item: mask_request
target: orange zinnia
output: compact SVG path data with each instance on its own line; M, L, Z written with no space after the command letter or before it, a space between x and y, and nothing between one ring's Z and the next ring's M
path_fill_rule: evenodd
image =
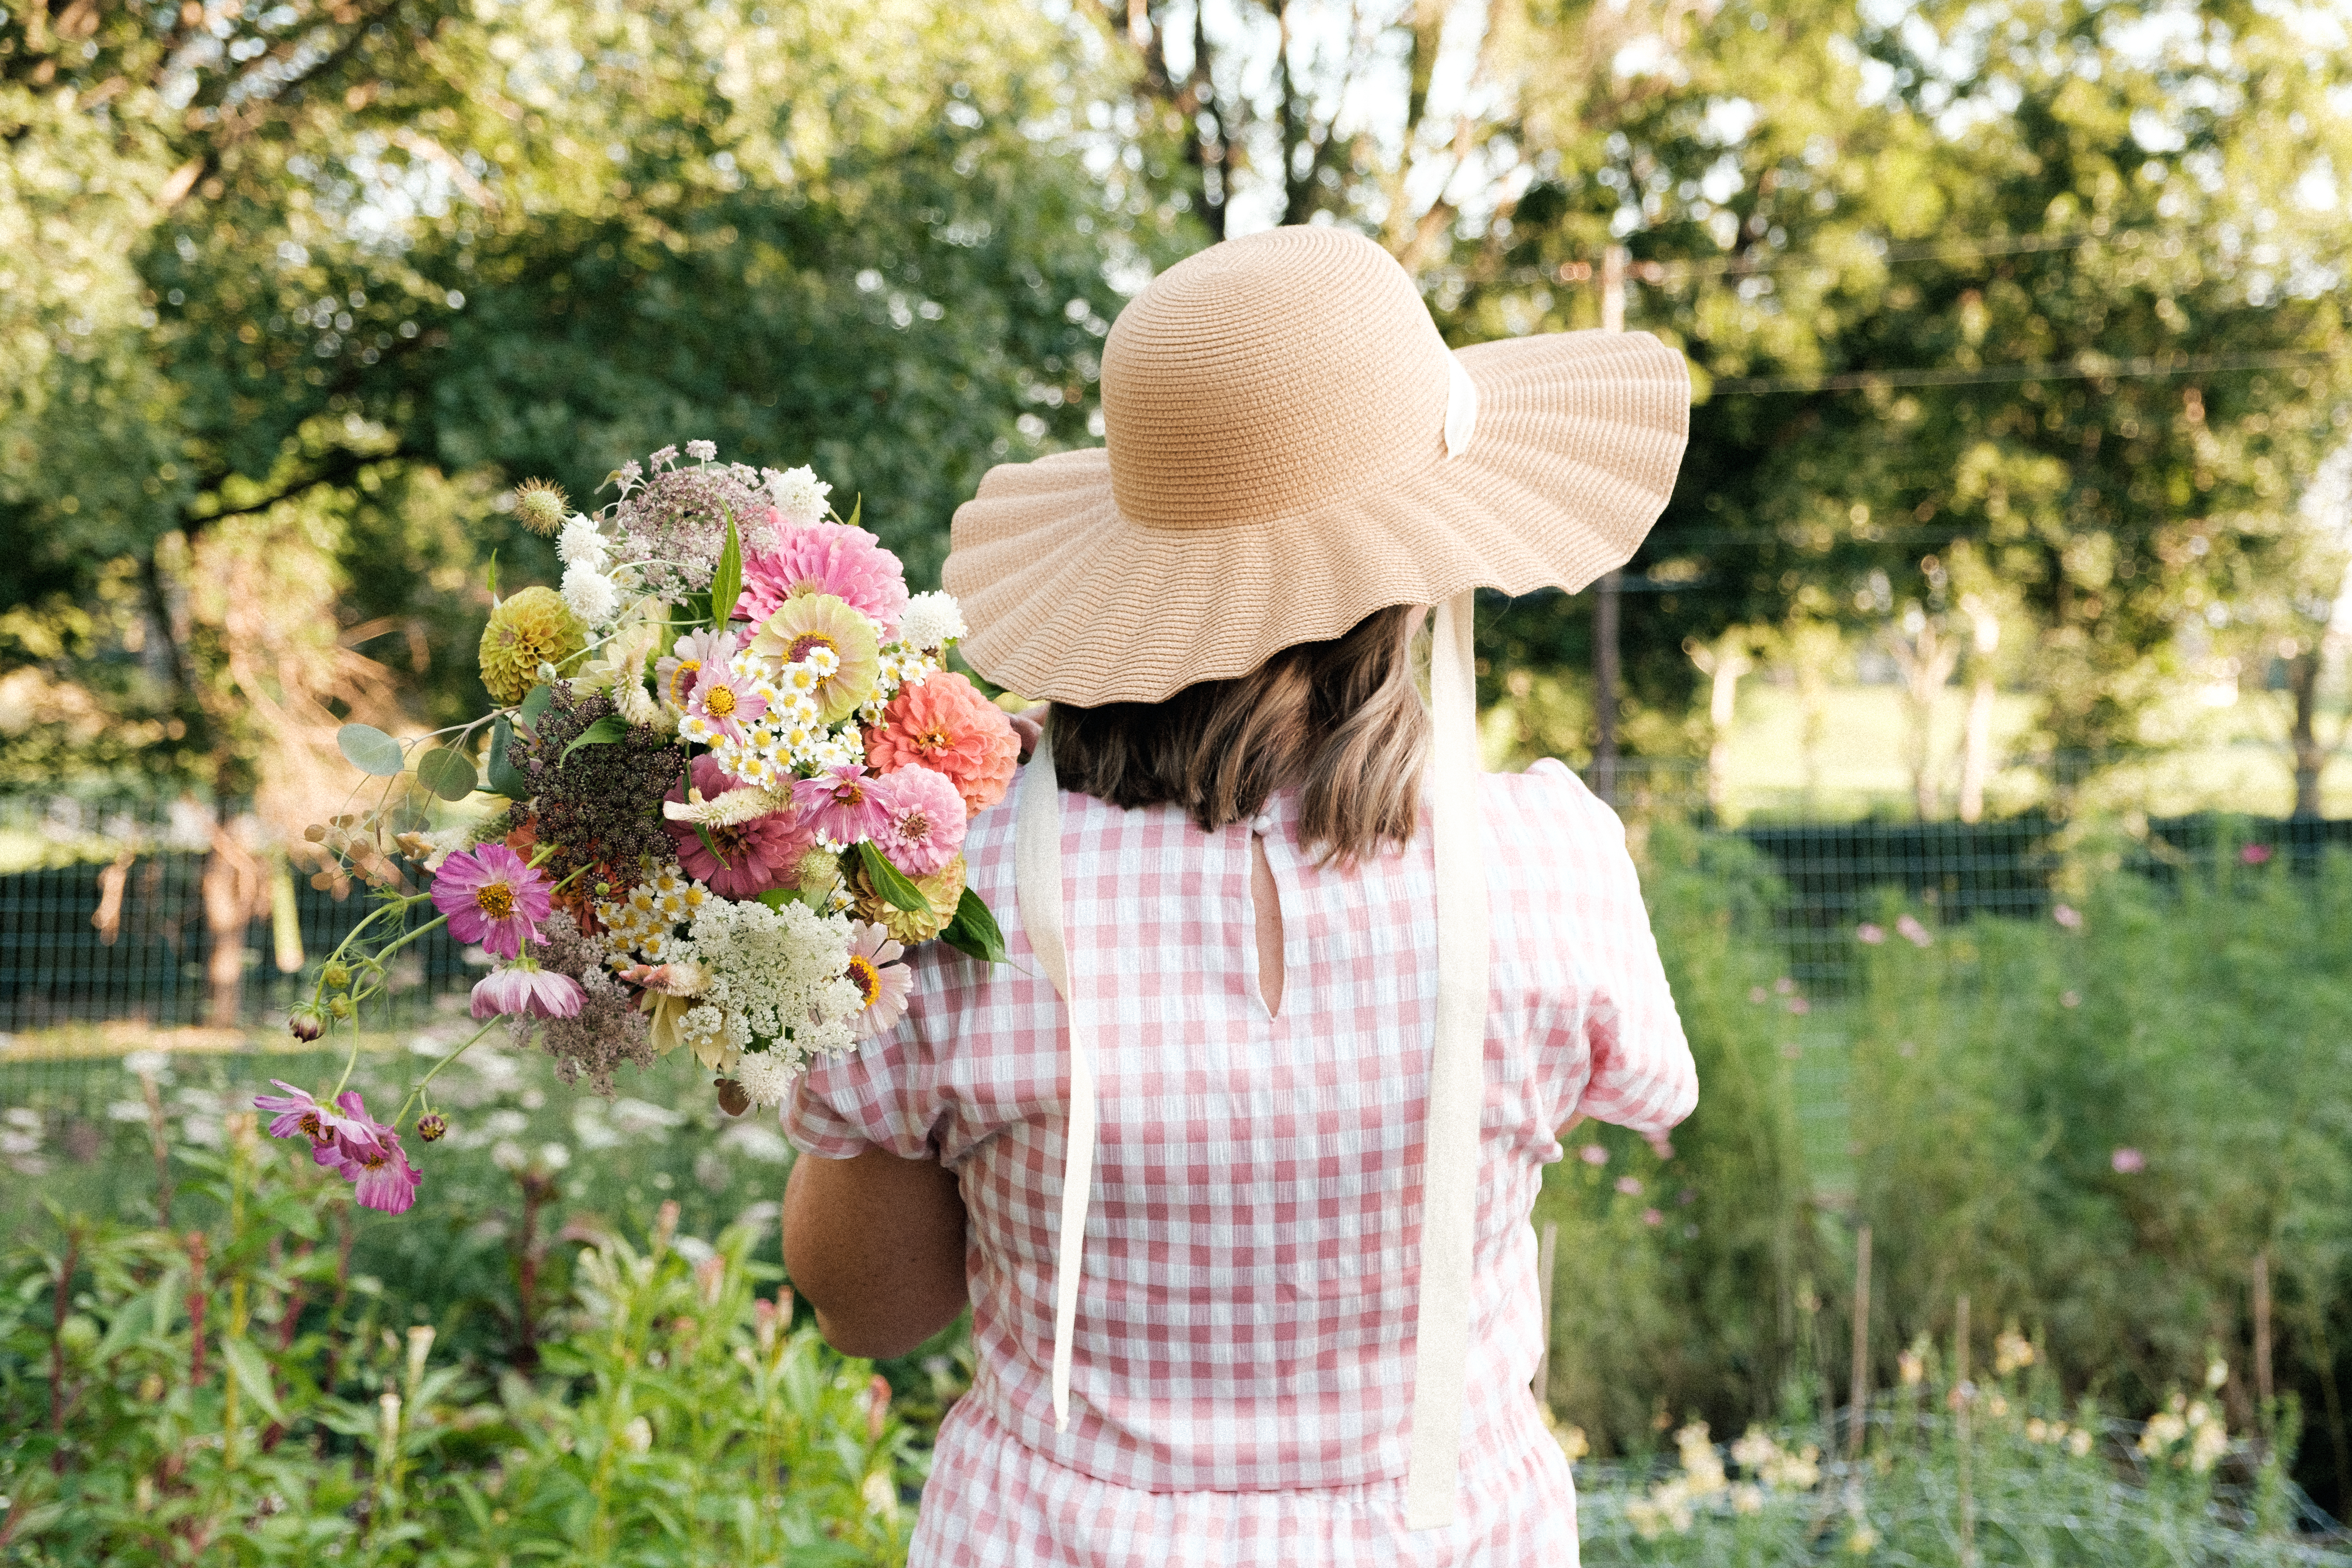
M1007 716L992 705L961 674L941 671L902 688L866 736L868 765L883 774L908 765L920 765L943 775L955 784L969 814L975 814L1003 798L1017 764L1019 742Z

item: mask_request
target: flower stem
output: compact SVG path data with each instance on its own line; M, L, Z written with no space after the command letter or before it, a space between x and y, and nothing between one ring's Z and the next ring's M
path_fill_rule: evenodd
M426 1088L436 1075L490 1031L500 1020L495 1017L486 1022L470 1036L436 1063L413 1088L399 1110L391 1121L395 1127L404 1120L410 1108L421 1099Z

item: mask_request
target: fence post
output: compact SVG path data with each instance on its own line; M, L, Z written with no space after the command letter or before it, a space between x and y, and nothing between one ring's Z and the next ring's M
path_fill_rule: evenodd
M2272 1307L2266 1249L2257 1251L2252 1261L2252 1295L2254 1342L2253 1355L2259 1429L2267 1444L2271 1438L2272 1411L2273 1394L2272 1352Z
M1869 1404L1868 1332L1871 1306L1872 1227L1865 1222L1858 1228L1853 1305L1848 1445L1849 1455L1859 1458L1865 1443Z
M1960 1568L1976 1568L1970 1446L1972 1391L1969 1382L1970 1297L1964 1293L1957 1298L1956 1372L1953 1394L1956 1404L1957 1472Z
M1538 1360L1533 1385L1538 1398L1548 1409L1550 1405L1549 1392L1549 1357L1554 1321L1558 1226L1557 1221L1546 1221L1540 1233L1538 1264L1541 1296L1541 1319L1543 1349Z

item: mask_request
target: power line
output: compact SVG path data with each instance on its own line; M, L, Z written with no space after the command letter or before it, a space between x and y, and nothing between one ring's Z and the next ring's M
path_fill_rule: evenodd
M2116 361L2086 354L2073 361L1962 368L1920 368L1864 371L1819 376L1725 377L1713 383L1712 393L1724 395L1750 395L1959 385L2048 380L2134 380L2252 370L2294 368L2330 362L2340 357L2338 350L2321 350L2194 356L2144 356Z

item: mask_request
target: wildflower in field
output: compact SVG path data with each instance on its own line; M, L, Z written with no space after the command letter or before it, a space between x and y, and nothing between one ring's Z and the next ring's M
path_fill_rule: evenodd
M1895 928L1898 933L1916 947L1925 948L1932 944L1935 937L1913 915L1906 913L1898 919Z
M1020 745L1008 716L982 696L961 674L939 671L901 688L866 734L867 762L879 772L889 773L905 766L920 765L943 775L956 785L969 813L976 813L1003 799L1017 765Z
M1809 999L1801 995L1794 995L1788 998L1785 1004L1786 1009L1790 1015L1802 1016L1809 1014L1811 1006Z
M1792 977L1783 975L1774 982L1774 989L1777 994L1784 997L1793 994L1797 989L1796 983Z
M2265 864L2272 859L2274 852L2271 846L2258 844L2249 844L2242 847L2240 852L2241 863L2250 867L2256 867Z
M1643 1191L1643 1184L1639 1179L1629 1174L1617 1179L1614 1184L1616 1191L1622 1195L1634 1196L1640 1195Z
M2145 1153L2137 1148L2126 1146L2115 1149L2110 1157L2111 1168L2118 1174L2137 1174L2145 1171L2147 1163Z
M1643 1210L1642 1222L1647 1226L1658 1226L1664 1224L1664 1216L1660 1210L1654 1207Z
M929 875L938 870L959 851L965 836L967 819L962 799L952 781L927 767L912 765L897 768L877 782L887 820L876 840L891 862L911 876Z
M1858 925L1855 931L1856 940L1867 945L1879 945L1885 942L1887 933L1885 928L1875 923L1865 921Z
M2078 992L2070 989L2062 993L2060 999L2062 1006L2071 1009L2078 1007L2082 1000Z
M859 921L853 923L847 976L857 988L863 1005L855 1021L856 1033L862 1038L877 1037L902 1018L912 984L912 971L898 961L905 951L881 925Z
M908 602L902 564L875 534L862 528L821 522L780 528L776 549L746 552L743 561L744 588L735 611L739 617L756 622L767 619L790 598L821 594L836 597L875 621L890 637Z
M2064 902L2059 902L2053 907L2053 918L2059 925L2068 930L2081 930L2084 924L2084 918L2081 912Z
M459 943L479 944L493 954L511 960L519 956L526 940L540 941L537 921L546 919L552 907L549 880L502 843L489 843L448 857L436 875L430 892L433 904L448 917L449 932Z
M1996 1376L2005 1377L2035 1363L2036 1353L2033 1344L2012 1326L2004 1330L1994 1342Z
M1605 1147L1597 1143L1587 1143L1580 1148L1579 1156L1586 1164L1596 1167L1603 1166L1607 1163L1610 1156Z
M540 1017L572 1017L578 1015L584 996L579 983L570 976L541 969L529 958L495 969L474 985L470 997L470 1015L478 1020L504 1016Z
M1675 1152L1674 1146L1664 1133L1648 1134L1645 1140L1653 1154L1663 1163L1674 1159Z
M1751 1005L1762 1005L1768 1000L1769 994L1765 987L1759 985L1751 987L1748 995L1748 1000Z
M1898 1375L1901 1385L1906 1388L1917 1387L1924 1382L1928 1342L1926 1334L1917 1337L1911 1346L1898 1355Z

